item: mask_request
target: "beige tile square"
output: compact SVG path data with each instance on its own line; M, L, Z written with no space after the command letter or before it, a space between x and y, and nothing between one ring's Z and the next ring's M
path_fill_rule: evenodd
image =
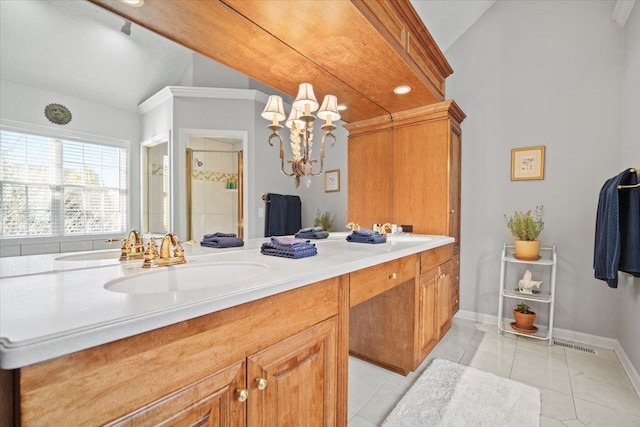
M348 427L376 427L379 425L368 421L363 418L356 415L348 421Z
M571 394L571 385L567 368L556 370L551 369L547 366L542 365L526 364L521 363L517 365L515 361L510 378L538 387L542 387L565 394Z
M562 422L546 416L542 415L541 418L541 427L562 427L566 426Z
M471 350L466 352L460 361L462 364L479 369L486 372L490 372L506 378L510 378L514 357L513 353L503 352L505 353L497 353L489 351Z
M581 377L572 377L571 381L574 397L603 406L640 416L640 401L634 391L627 389L600 382L591 381Z
M538 387L541 393L542 410L542 414L551 418L562 421L567 420L576 420L576 412L572 396L544 388Z
M561 371L566 374L568 374L567 364L564 353L560 354L552 352L536 352L529 349L522 349L519 344L515 352L514 364L514 368L526 369L530 366L542 367L553 370Z
M640 426L640 416L617 410L595 403L586 401L579 398L574 398L578 420L590 427L636 427Z
M583 378L592 381L600 382L631 390L634 389L624 369L613 364L601 363L601 361L607 359L601 359L597 361L593 358L574 358L568 360L569 371L571 378Z
M357 415L370 422L380 425L392 410L400 399L402 398L403 394L399 393L387 388L382 388L372 397L358 413Z

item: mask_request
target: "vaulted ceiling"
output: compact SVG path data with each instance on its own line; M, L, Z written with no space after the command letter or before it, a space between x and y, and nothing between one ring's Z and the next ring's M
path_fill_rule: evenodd
M179 85L192 60L192 52L177 43L170 41L134 24L129 37L120 32L124 19L88 2L61 0L0 1L0 70L2 79L70 95L133 111L139 103L166 85ZM435 39L445 49L459 37L495 0L461 1L433 1L413 0L413 4ZM349 100L359 103L361 110L370 116L382 114L395 107L393 98L365 100L358 99L363 91L348 82L341 90ZM279 11L282 17L283 27L300 25L300 21L286 22L291 15L283 8ZM304 70L288 69L285 73L300 72L300 80L315 75L312 68ZM343 40L337 38L332 43L346 43L343 50L346 56L353 50L348 37ZM434 102L422 88L423 92L414 93L417 102ZM275 53L272 59L273 74L277 75L281 58ZM269 54L261 51L261 45L254 40L256 55ZM184 34L193 41L202 38L202 34ZM389 70L389 76L376 76L381 79L391 79L398 70ZM236 2L235 7L244 7L252 2ZM306 37L314 35L310 28L301 35ZM322 51L322 40L317 40L318 51ZM371 51L371 61L380 60ZM368 49L372 46L362 45L357 49ZM265 82L276 87L278 82ZM281 30L275 27L270 30L275 32ZM323 79L318 73L315 79ZM374 88L366 88L369 94ZM291 93L293 89L287 88L286 92ZM236 37L246 37L245 33Z

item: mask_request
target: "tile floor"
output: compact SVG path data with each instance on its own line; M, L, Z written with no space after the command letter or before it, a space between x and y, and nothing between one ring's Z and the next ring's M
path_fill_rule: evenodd
M364 427L379 426L407 390L434 358L443 358L535 386L541 391L542 407L541 425L545 427L566 426L640 427L640 401L613 350L596 348L596 355L560 346L548 346L547 342L510 334L498 335L494 325L459 319L454 319L451 329L434 349L417 370L405 377L351 357L349 361L349 427Z

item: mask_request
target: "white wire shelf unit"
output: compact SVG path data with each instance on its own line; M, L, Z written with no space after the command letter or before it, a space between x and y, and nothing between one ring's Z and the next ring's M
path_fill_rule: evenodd
M509 333L541 340L549 340L549 345L553 345L553 329L555 296L557 255L555 246L545 247L540 247L540 252L541 256L539 260L525 260L519 259L514 256L514 245L504 244L501 259L501 264L498 321L497 330L498 334ZM513 320L505 317L505 301L512 300L516 303L520 301L526 301L539 303L548 305L548 320L546 324L538 324L536 332L524 332L514 329L512 325ZM505 280L508 267L514 264L525 264L536 265L550 268L548 275L550 279L549 285L546 286L544 281L539 291L534 290L534 294L529 294L520 292L517 286L512 287L507 285Z

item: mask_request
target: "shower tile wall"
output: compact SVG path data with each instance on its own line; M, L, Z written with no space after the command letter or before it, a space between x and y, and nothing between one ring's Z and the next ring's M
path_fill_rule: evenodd
M238 233L238 190L227 190L227 182L231 177L237 181L238 177L237 152L233 152L233 145L224 142L201 138L190 138L189 147L193 149L194 164L192 165L191 186L192 239L201 240L204 234L218 232L227 232ZM215 150L219 152L205 152L197 150Z

